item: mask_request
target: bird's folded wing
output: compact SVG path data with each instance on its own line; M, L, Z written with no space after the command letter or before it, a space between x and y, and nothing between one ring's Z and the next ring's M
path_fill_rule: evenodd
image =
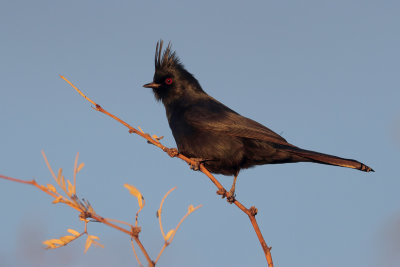
M185 114L185 121L196 128L213 132L219 132L228 135L252 139L260 140L283 145L288 146L294 146L290 144L282 137L268 128L257 122L248 118L244 117L223 105L223 109L216 112L209 112L210 110L205 111L202 107L194 107L189 113Z

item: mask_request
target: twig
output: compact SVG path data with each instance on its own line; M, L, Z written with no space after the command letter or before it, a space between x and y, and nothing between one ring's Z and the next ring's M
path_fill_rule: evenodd
M168 153L172 149L166 147L159 142L159 139L151 137L150 135L138 130L119 118L102 108L102 107L85 95L64 76L60 75L60 77L73 87L78 93L93 105L96 110L105 114L109 116L114 119L128 128L130 133L134 133L146 139L150 143L158 147L164 151L164 152ZM270 252L271 248L266 243L261 232L255 217L257 213L257 209L255 207L247 208L245 206L235 199L233 203L248 216L259 240L261 246L263 250L269 267L273 267L272 257ZM218 192L225 194L226 190L212 174L201 163L200 167L200 171L204 173L214 184L218 188ZM191 165L195 165L196 163L188 158L181 154L177 154L176 157L177 157Z
M132 249L134 253L136 259L140 267L142 267L143 266L139 259L135 249L134 246L133 239L131 239L131 243Z

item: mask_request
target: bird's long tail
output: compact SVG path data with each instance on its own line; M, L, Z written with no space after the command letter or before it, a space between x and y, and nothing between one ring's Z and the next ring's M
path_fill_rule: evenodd
M372 168L358 161L352 159L348 159L342 158L335 156L321 153L313 151L303 149L296 147L285 147L284 150L288 151L292 154L299 156L303 158L307 161L318 163L338 166L356 169L367 172L375 172Z

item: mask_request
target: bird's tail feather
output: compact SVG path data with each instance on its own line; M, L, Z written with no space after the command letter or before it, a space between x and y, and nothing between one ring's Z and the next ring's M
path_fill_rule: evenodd
M288 149L291 153L304 158L308 161L313 162L325 164L338 166L356 169L367 172L374 172L374 170L368 166L362 163L352 159L348 159L342 158L335 156L321 153L313 151L303 149L296 147L285 147L284 150L288 151Z

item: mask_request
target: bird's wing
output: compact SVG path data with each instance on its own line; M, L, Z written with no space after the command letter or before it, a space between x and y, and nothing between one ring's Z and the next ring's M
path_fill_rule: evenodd
M261 140L284 145L288 146L292 146L282 137L268 128L257 122L248 118L244 117L215 100L213 99L206 102L205 101L200 104L194 105L184 114L185 118L185 121L194 127L207 131L218 132L228 135L252 139Z

